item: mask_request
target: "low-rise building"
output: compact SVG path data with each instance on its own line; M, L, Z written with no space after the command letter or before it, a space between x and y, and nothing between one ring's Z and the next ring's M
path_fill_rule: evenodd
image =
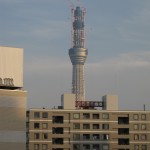
M150 150L150 111L127 111L111 110L89 109L47 109L30 109L27 113L27 144L29 150Z

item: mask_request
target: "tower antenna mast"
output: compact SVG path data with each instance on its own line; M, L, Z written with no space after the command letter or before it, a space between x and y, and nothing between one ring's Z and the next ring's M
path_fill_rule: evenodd
M72 35L71 34L72 40L72 45L71 43L73 49L74 45L74 35L73 37L74 33L74 29L73 25L74 19L74 5L73 0L71 6L71 10L72 24L72 31L71 29Z
M81 0L78 0L78 6L81 7Z

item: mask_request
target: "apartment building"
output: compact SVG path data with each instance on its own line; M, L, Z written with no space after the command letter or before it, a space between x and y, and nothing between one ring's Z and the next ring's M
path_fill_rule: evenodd
M114 111L94 109L89 110L89 109L83 110L85 109L76 110L70 109L72 110L58 109L46 109L30 109L27 113L27 149L30 150L150 150L150 111Z

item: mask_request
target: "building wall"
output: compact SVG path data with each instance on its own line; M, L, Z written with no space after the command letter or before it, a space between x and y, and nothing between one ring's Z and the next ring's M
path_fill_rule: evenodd
M150 150L150 121L149 123L150 115L150 111L112 111L90 110L60 110L54 109L50 110L40 109L30 109L28 112L28 130L29 136L28 140L29 146L29 150L42 150L42 147L46 145L48 149L55 150L60 150L64 149L69 150L86 150L93 149L97 150L102 149L117 150L122 149L126 149L134 150L136 145L140 149L138 150L142 149L142 146L146 146L146 150ZM43 116L44 113L47 113L47 117L45 119ZM35 128L35 124L39 124L39 128ZM47 128L43 128L43 124L47 124ZM45 139L44 133L48 134ZM138 125L138 129L134 128ZM146 118L142 118L144 115ZM35 114L39 114L38 116Z
M5 150L10 150L8 149L15 150L25 150L26 148L26 91L16 90L2 90L1 88L0 93L0 149Z
M62 95L61 96L61 105L63 109L76 109L75 104L75 94L64 94Z
M114 111L118 110L118 96L116 95L106 95L102 97L102 102L103 100L104 107L101 108L104 110L109 110Z
M3 85L10 84L4 80L7 78L12 79L14 80L12 81L15 87L23 87L23 50L22 48L18 48L8 47L0 46L0 86ZM11 82L10 83L11 85Z

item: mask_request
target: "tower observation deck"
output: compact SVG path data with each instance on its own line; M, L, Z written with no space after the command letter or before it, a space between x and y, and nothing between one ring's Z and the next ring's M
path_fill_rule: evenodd
M69 55L73 66L72 81L72 93L75 94L75 100L78 101L84 101L85 99L85 93L84 76L84 64L86 60L88 52L88 51L85 47L85 35L84 26L84 22L85 10L80 7L76 7L76 10L72 9L72 48L69 49Z

